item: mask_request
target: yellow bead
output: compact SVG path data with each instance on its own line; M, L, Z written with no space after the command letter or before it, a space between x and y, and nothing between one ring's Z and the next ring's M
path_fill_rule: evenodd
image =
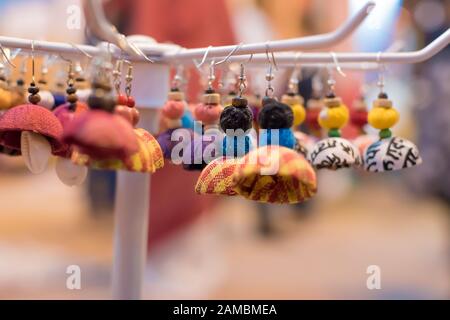
M399 119L399 115L398 111L393 108L373 107L370 111L368 115L368 121L371 126L379 130L386 129L393 127L397 123Z
M304 106L300 104L294 104L290 106L293 112L294 119L293 124L294 126L298 126L304 122L306 116L306 112Z
M318 117L318 121L321 127L329 130L332 129L339 129L345 126L349 119L349 112L347 107L343 104L336 107L326 107L319 113Z
M2 89L0 89L0 110L8 109L8 108L12 107L12 96L10 91Z

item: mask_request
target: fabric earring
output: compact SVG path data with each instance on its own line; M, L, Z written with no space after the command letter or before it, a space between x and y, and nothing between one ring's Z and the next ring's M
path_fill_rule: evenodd
M176 141L172 141L173 134L176 130L183 129L186 134L186 137L189 137L188 141L192 141L194 138L194 133L192 130L194 126L193 117L189 109L188 103L186 101L184 92L180 88L182 80L180 69L178 67L177 73L174 77L171 88L168 94L166 102L161 111L161 115L163 124L167 129L159 134L157 140L162 150L165 159L172 159L172 149L180 142ZM179 155L182 159L183 155L183 151Z
M6 111L0 119L0 144L6 147L20 152L29 170L35 174L43 172L46 168L51 154L56 154L64 149L64 145L60 142L63 131L62 125L52 112L45 108L37 105L40 101L39 89L36 85L34 78L34 46L32 42L32 80L28 89L29 95L29 103L16 106Z
M121 156L112 156L105 158L99 158L82 152L82 150L75 150L72 155L72 160L75 164L89 166L95 169L116 170L125 170L134 172L153 173L158 169L162 168L164 164L163 153L157 141L152 135L142 128L134 128L139 120L139 113L135 105L135 100L131 95L132 71L132 67L130 63L126 77L126 87L125 89L126 95L120 94L120 80L122 64L119 62L114 74L117 94L117 105L113 106L113 117L117 117L131 126L133 138L137 143L137 151Z
M368 117L368 121L371 126L379 130L379 141L373 143L367 148L364 159L365 163L365 169L370 172L378 172L398 170L408 168L422 163L418 148L413 143L406 139L393 136L390 128L394 126L399 120L399 113L393 108L391 99L389 100L387 94L382 92L374 102L373 107L370 111Z
M312 167L302 155L294 151L295 139L292 130L294 116L291 107L276 100L273 96L274 89L271 84L273 78L272 63L269 64L269 72L266 76L267 83L266 96L262 102L262 108L259 114L259 124L260 128L259 147L255 150L251 151L241 159L241 165L237 166L233 175L233 190L246 199L269 203L295 203L302 202L312 197L317 192L316 176Z
M318 141L309 156L309 158L313 166L318 169L326 169L335 170L343 168L356 167L362 164L362 160L359 151L351 142L345 139L341 138L340 130L346 125L349 119L349 111L346 105L345 106L340 98L335 96L334 89L335 83L330 70L329 75L328 83L330 91L324 100L325 108L321 110L318 116L318 124L324 129L328 130L328 138Z
M72 145L64 144L64 149L54 155L58 155L55 166L55 171L60 181L69 186L81 185L87 177L87 173L88 171L86 167L74 164L71 160L73 149ZM66 93L68 97L64 97L64 101L68 100L67 102L59 106L53 111L54 115L58 118L62 125L63 129L76 117L85 112L89 109L85 103L78 101L76 90L74 83L74 76L72 63L69 59L69 66Z
M203 127L201 138L193 140L190 145L190 152L191 158L189 163L183 165L183 168L187 170L203 170L209 162L219 157L223 135L219 128L220 116L224 107L221 104L221 99L220 94L213 89L213 83L215 79L214 68L214 61L212 61L209 68L208 87L205 91L202 97L202 103L195 106L194 113L194 118L201 123L202 123Z
M243 63L241 67L239 78L239 95L233 98L231 104L225 107L220 116L220 126L225 135L222 141L222 148L221 152L222 156L210 162L202 171L195 187L195 191L200 194L236 195L234 188L233 175L237 167L241 165L239 159L254 148L254 143L251 134L253 115L251 110L248 105L248 101L243 96L243 92L246 87L246 80Z

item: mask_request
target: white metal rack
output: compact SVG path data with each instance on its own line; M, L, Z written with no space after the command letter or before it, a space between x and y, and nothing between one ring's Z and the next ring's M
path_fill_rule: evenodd
M151 132L155 132L158 124L156 113L146 107L154 108L163 103L169 84L169 64L191 64L193 59L201 59L207 54L207 59L219 59L233 53L228 62L247 60L249 53L253 55L251 63L267 63L266 52L301 51L323 49L335 45L353 33L376 5L371 0L359 10L354 16L333 32L307 37L259 43L192 49L187 49L171 44L160 44L149 38L126 37L117 33L116 29L106 21L101 5L101 0L84 1L86 21L90 30L98 39L114 44L110 46L117 58L125 53L127 58L135 63L134 90L141 113L141 125ZM123 172L118 172L117 191L115 206L114 256L113 275L113 297L119 299L139 299L141 295L142 281L146 258L146 250L149 204L150 176L146 174ZM308 64L333 64L336 58L340 63L347 63L355 68L364 69L364 64L373 63L417 63L429 59L447 46L450 41L450 28L426 47L418 51L410 52L356 53L337 53L333 55L326 52L315 53L305 52L299 54L294 52L278 54L276 58L278 65ZM106 48L104 44L97 47L45 41L36 41L0 36L0 44L4 47L21 49L29 52L33 43L36 54L42 53L46 54L57 53L69 56L79 56L83 51L93 56ZM147 62L148 58L154 60L154 64ZM144 83L140 89L140 82Z

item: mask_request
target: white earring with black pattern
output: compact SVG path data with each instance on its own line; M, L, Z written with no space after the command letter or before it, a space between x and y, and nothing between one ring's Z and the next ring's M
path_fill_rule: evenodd
M368 117L368 121L371 126L380 130L379 135L380 139L369 146L366 151L364 157L365 165L365 169L370 172L379 172L399 170L411 167L422 163L419 151L415 144L406 139L393 136L390 128L394 126L399 120L399 112L393 108L391 99L390 101L386 93L381 92L378 97L373 103L373 107L370 111Z
M349 141L341 137L340 129L346 125L349 119L349 110L339 97L335 96L334 89L335 81L330 74L328 84L330 88L330 92L323 101L325 106L319 114L318 119L319 125L323 128L328 130L328 138L320 140L314 147L312 151L309 155L309 159L313 166L318 169L326 169L335 170L343 168L347 168L361 165L362 161L358 148Z

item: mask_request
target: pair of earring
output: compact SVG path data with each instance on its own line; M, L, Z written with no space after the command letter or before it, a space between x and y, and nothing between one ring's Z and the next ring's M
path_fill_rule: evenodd
M138 172L153 173L164 165L162 150L154 137L144 129L135 127L139 120L139 113L135 106L135 102L131 94L132 72L133 66L128 62L128 71L125 77L126 82L125 95L120 93L120 82L123 60L119 60L113 73L116 92L116 97L112 96L110 81L111 62L109 58L99 57L94 61L98 71L92 82L92 93L87 100L90 110L74 118L64 129L63 142L74 147L71 157L72 162L78 165L88 166L95 169L116 170L124 170Z
M217 159L210 163L202 172L197 182L195 190L199 194L238 195L250 200L271 203L295 203L305 201L314 195L317 189L315 172L303 156L293 150L295 143L295 139L292 130L294 115L291 107L276 100L271 82L274 78L273 69L274 57L269 63L269 71L266 76L267 84L266 95L262 101L262 107L258 116L260 130L259 147L253 150L247 149L246 139L241 139L244 147L242 154L233 153L230 158ZM238 129L242 132L251 127L253 117L246 100L241 98L235 98L231 106L224 107L221 122L225 128ZM224 146L224 151L228 156L226 146L231 142L235 146L236 136L226 135ZM234 118L241 120L237 123L230 119Z

